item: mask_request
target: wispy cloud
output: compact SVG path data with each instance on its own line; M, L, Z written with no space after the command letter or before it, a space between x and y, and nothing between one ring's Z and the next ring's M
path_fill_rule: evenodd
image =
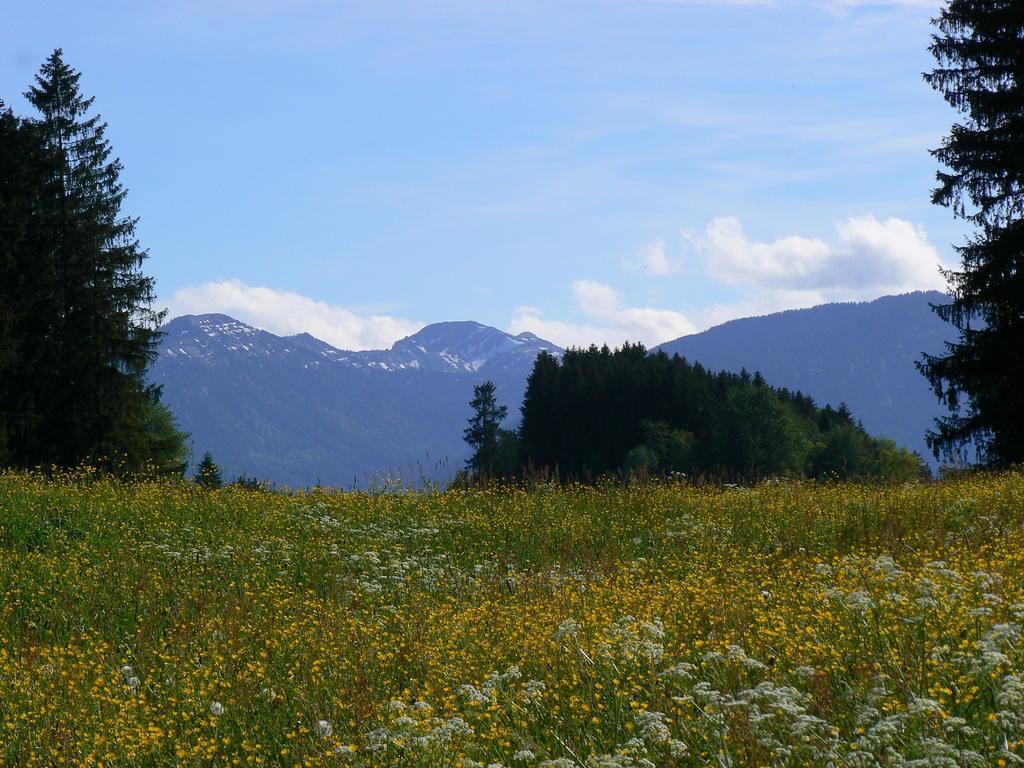
M792 234L767 241L751 240L737 217L719 217L710 222L703 233L682 232L693 252L695 260L720 294L722 289L735 294L732 300L695 306L683 311L630 306L610 284L578 279L571 286L576 313L583 316L582 323L553 317L534 307L518 307L510 324L514 332L528 330L562 345L619 344L626 340L639 341L651 346L737 318L812 306L828 302L865 300L917 290L945 290L946 284L940 273L941 257L923 229L897 217L881 220L871 215L850 218L836 225L836 236L832 241ZM631 272L647 266L646 272L664 277L676 271L665 255L664 242L659 240L625 262Z
M184 288L173 295L168 308L171 316L219 312L279 335L290 335L306 332L341 349L354 350L386 348L399 339L414 333L423 327L423 323L381 314L361 314L346 308L321 302L297 293L260 286L249 286L236 278Z
M671 258L667 255L666 244L664 240L659 239L642 248L634 255L623 260L624 266L631 271L639 271L651 276L666 276L682 272L682 260L678 258Z
M536 308L519 306L510 324L510 330L514 333L530 331L562 346L585 346L593 343L617 345L625 341L639 342L652 345L698 330L685 314L677 311L645 307L628 307L619 293L609 285L591 280L576 280L571 286L576 308L586 321L582 323L547 318Z

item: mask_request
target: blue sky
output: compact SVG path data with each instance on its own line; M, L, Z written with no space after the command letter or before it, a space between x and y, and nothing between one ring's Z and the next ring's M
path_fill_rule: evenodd
M381 347L429 322L470 318L514 332L530 330L562 344L639 339L651 345L737 316L942 286L936 264L950 264L963 227L928 201L936 167L930 155L956 115L919 77L932 63L926 45L938 3L841 0L695 2L664 0L443 0L416 2L185 0L177 3L77 2L10 3L0 30L0 98L24 114L23 92L48 52L60 45L105 119L130 192L124 211L137 217L161 303L177 313L221 311L281 334L307 330L343 348Z

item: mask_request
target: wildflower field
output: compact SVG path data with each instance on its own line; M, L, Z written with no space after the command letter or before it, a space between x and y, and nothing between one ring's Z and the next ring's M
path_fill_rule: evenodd
M185 483L120 483L82 476L51 480L27 474L1 474L0 487L0 763L4 766L698 766L963 766L1024 764L1024 474L983 475L901 487L785 482L748 490L655 485L481 490L377 495L320 491L285 495L232 488L207 493Z

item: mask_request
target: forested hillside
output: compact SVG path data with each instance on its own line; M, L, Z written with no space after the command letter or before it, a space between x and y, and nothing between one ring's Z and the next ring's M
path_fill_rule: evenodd
M870 302L832 304L736 320L660 345L659 349L678 354L709 369L738 373L743 369L760 372L772 385L808 393L819 405L847 403L870 434L890 438L903 446L920 453L934 465L934 460L924 441L925 434L943 410L927 381L914 366L924 353L935 354L942 351L944 342L955 337L954 329L934 314L928 305L947 301L942 293L931 291L884 297Z
M528 380L522 411L522 458L529 467L556 468L562 476L585 478L646 467L648 471L673 471L744 480L789 474L823 478L914 477L924 469L919 457L887 440L870 437L845 406L818 408L810 397L790 390L772 388L759 374L715 372L664 352L649 355L642 345L625 345L620 349L596 348L567 350L560 359L541 353Z

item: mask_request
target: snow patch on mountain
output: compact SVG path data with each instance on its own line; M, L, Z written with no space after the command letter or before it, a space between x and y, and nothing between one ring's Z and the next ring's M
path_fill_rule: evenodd
M398 341L388 350L350 351L338 349L306 333L288 337L280 337L220 314L182 316L167 323L160 354L172 358L190 358L215 363L238 357L274 357L297 354L306 358L303 367L316 366L325 361L355 368L370 368L382 371L453 371L475 373L491 368L519 368L525 363L532 367L533 360L542 350L560 356L562 349L528 332L513 335L472 321L444 322L427 326L417 333Z

